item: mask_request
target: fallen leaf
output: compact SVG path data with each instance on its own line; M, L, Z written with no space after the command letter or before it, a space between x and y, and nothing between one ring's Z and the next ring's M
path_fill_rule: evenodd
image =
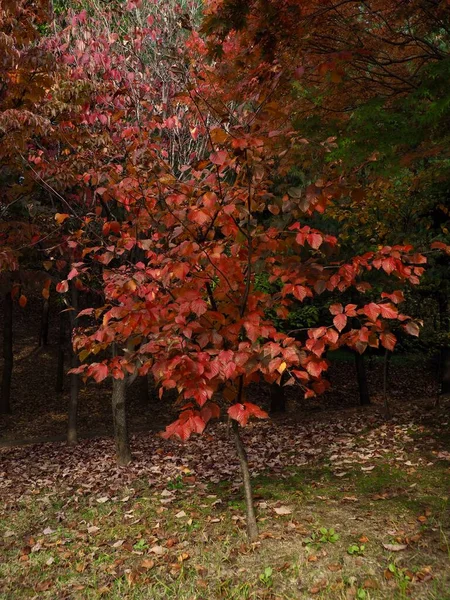
M373 579L366 579L363 583L363 588L366 589L377 589L378 587L378 586L377 582Z
M15 532L11 530L7 530L4 534L5 539L6 538L11 537L15 535Z
M385 549L392 552L398 552L406 549L408 545L404 544L386 544L384 543L382 544Z
M52 580L48 579L37 583L35 587L36 591L41 592L43 592L49 590L53 584Z
M275 507L274 510L277 515L287 515L292 514L292 511L289 507L285 506L281 506L279 507Z
M96 526L91 526L87 528L88 533L91 534L95 533L100 530L100 528Z
M145 569L150 569L154 567L155 563L152 559L144 559L141 563L141 567L143 567Z
M187 552L180 554L178 557L178 561L181 562L182 562L190 558L190 556Z
M124 542L124 540L119 540L117 541L113 544L112 545L113 548L118 548L122 546Z
M149 552L153 553L157 555L161 555L164 554L164 550L165 551L163 547L159 545L156 545L149 549Z
M174 516L179 519L180 518L186 517L187 516L185 512L185 511L181 510L183 511L180 511Z
M104 496L96 499L97 503L98 503L102 504L107 502L109 499L109 497L108 496Z

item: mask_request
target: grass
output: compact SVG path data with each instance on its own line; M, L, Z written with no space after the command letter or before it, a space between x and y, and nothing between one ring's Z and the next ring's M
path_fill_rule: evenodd
M181 479L167 486L172 495L167 503L162 502L161 493L142 481L118 495L118 499L100 504L87 493L77 500L60 492L56 497L45 490L16 504L0 522L0 599L7 600L30 598L119 599L237 600L317 598L323 600L401 600L408 597L417 600L450 600L448 505L448 463L438 462L420 472L383 462L367 473L355 468L342 478L336 477L325 463L291 470L284 477L258 476L254 483L261 532L260 541L253 546L246 543L242 493L228 482L207 486L185 485ZM353 545L364 546L364 550L352 555L346 550ZM289 514L278 516L274 508L288 506ZM334 529L339 539L319 532ZM396 552L399 545L406 549Z

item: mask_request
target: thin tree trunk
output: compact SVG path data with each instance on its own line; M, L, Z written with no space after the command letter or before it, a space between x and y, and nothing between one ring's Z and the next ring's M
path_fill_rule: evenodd
M41 319L41 323L39 339L39 347L43 347L48 345L49 318L49 300L45 298L42 312Z
M77 421L78 407L79 385L79 376L76 374L70 374L70 393L69 402L68 423L67 442L72 445L77 444ZM72 281L70 284L72 311L71 309L70 314L71 334L72 336L76 325L78 310L78 291L74 283ZM79 366L78 357L71 344L71 369L75 368Z
M270 395L270 413L282 413L286 412L286 400L284 387L275 383L271 384Z
M247 529L248 538L250 542L256 541L258 537L258 528L254 508L253 495L247 455L239 431L239 425L236 420L232 420L232 430L237 453L239 459L241 471L243 479L243 484L246 503Z
M57 367L56 384L55 389L57 393L62 393L64 386L64 365L65 357L66 329L66 322L65 313L61 311L59 317L58 349L57 362Z
M363 355L356 351L355 352L355 362L357 378L359 391L360 402L361 406L370 405L370 399L364 357Z
M11 385L13 369L13 300L10 292L7 292L4 297L4 319L3 342L3 351L4 363L1 389L0 408L0 414L7 414L11 412L10 400L11 396Z
M129 464L132 459L128 435L126 413L126 392L127 384L125 375L124 379L113 379L112 404L113 418L117 460L118 464L124 466Z
M389 403L388 390L389 374L389 370L390 360L391 354L387 348L385 352L383 367L383 386L384 408L384 415L386 419L391 419L391 413Z

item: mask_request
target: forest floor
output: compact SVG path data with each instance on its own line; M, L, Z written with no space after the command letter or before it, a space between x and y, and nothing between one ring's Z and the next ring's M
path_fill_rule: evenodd
M184 444L163 440L152 433L141 433L132 438L134 461L128 468L116 467L112 439L82 440L74 449L60 442L0 449L0 599L13 600L26 598L79 599L177 599L181 600L244 599L401 600L450 600L450 528L448 502L450 483L449 404L428 412L419 404L398 405L395 418L386 423L375 409L349 409L312 415L299 421L291 417L252 424L244 433L252 473L260 534L257 544L247 544L245 533L245 513L238 466L226 423L217 423L204 435Z
M163 440L155 434L174 416L150 389L149 398L136 383L129 390L129 415L134 462L127 468L117 467L111 438L110 389L105 385L84 387L80 395L79 429L81 440L76 447L68 447L63 441L18 445L31 440L63 440L67 423L67 394L54 394L55 326L51 324L50 346L36 351L38 317L31 321L24 313L17 318L12 414L0 423L0 525L0 599L64 599L295 600L403 600L450 600L450 519L448 503L450 487L450 400L433 407L436 390L432 372L420 356L392 358L389 395L394 418L386 422L382 416L382 358L368 360L368 375L373 405L362 408L357 406L357 388L351 356L337 353L329 373L334 389L321 398L303 401L295 388L289 388L287 415L251 424L244 432L253 480L260 535L257 544L246 543L245 512L237 460L226 422L214 423L203 437L195 437L185 444ZM254 400L268 406L269 390L260 386L251 391Z

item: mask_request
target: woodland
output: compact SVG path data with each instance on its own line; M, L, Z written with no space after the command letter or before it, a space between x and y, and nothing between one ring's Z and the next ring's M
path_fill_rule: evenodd
M0 461L0 599L359 600L450 600L450 0L0 0Z

